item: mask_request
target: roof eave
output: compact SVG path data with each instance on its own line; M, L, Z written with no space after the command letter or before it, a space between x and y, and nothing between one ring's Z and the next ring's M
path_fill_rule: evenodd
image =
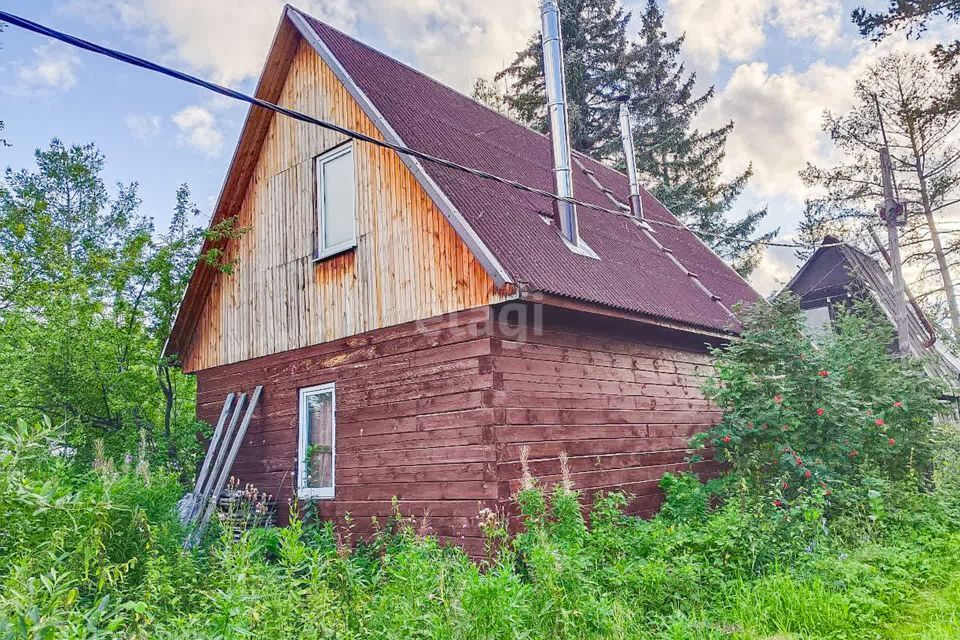
M739 336L739 332L731 328L727 331L707 328L697 325L608 306L602 304L541 291L521 290L518 298L529 302L616 318L674 331L728 341L735 339Z

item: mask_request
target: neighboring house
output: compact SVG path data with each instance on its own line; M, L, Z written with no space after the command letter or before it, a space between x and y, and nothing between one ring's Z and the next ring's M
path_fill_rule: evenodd
M851 305L854 300L868 298L893 324L896 297L890 277L878 261L862 251L832 236L826 236L815 252L803 265L782 291L798 295L807 326L814 333L828 330L835 318L837 305ZM948 389L947 396L956 400L960 386L960 359L938 337L935 329L908 291L908 317L909 353L922 360L925 370L930 376L938 378ZM895 337L893 347L900 348Z
M404 515L427 516L430 531L479 553L478 511L504 508L520 483L520 453L528 447L531 472L549 484L560 476L560 454L567 455L573 482L582 490L622 489L632 494L631 512L650 515L662 502L657 483L664 472L687 469L688 438L720 419L699 388L711 369L705 345L729 339L739 328L730 310L738 301L755 301L758 294L647 192L641 194L644 220L580 206L577 247L559 234L551 199L386 150L255 107L249 113L211 224L235 215L251 231L221 248L239 263L230 276L201 263L193 275L166 349L198 378L198 417L215 423L227 393L263 385L263 395L233 468L234 475L280 497L281 504L294 495L313 502L322 517L352 515L359 534L389 514L395 496ZM554 186L551 140L288 6L284 12L257 89L257 96L373 136L547 190ZM574 154L574 183L578 200L629 212L627 177L587 156Z

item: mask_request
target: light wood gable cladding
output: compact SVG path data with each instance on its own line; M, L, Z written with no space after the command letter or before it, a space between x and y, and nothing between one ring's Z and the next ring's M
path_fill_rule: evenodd
M357 209L357 249L319 262L314 261L316 227L314 158L347 140L342 135L276 115L271 120L237 214L240 225L251 230L227 246L227 255L239 260L233 274L215 274L193 332L181 355L185 371L191 372L325 342L388 326L498 302L512 296L508 291L498 292L492 279L396 153L367 144L354 142ZM298 38L277 103L382 139L379 130L312 46Z

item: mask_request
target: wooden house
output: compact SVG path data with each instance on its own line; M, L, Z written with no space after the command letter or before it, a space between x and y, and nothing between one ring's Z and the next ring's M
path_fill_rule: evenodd
M699 390L711 368L705 347L737 333L732 305L756 299L755 291L647 192L639 193L642 218L630 215L630 186L626 176L587 156L573 153L575 198L607 210L579 207L577 240L572 244L560 232L553 199L373 145L254 106L248 115L211 223L233 216L250 232L222 244L226 255L239 261L230 276L200 263L193 276L165 351L198 377L198 416L214 424L228 392L264 388L232 470L234 475L280 497L312 501L323 518L352 515L361 534L372 516L387 517L395 497L405 515L429 515L430 532L479 550L477 515L481 508L500 509L518 488L521 447L528 447L531 472L549 484L559 476L559 455L565 452L574 483L582 490L624 489L634 496L631 511L649 515L661 504L657 484L663 472L686 469L688 437L720 418ZM373 137L552 192L554 184L551 140L289 6L285 8L255 95Z
M836 317L838 307L851 306L855 300L869 299L878 311L893 324L895 316L896 296L891 278L882 264L860 249L833 236L826 236L818 248L799 269L780 294L788 292L798 297L807 327L812 334L829 330ZM938 379L946 389L946 398L955 403L960 395L960 359L938 336L937 331L911 293L907 290L907 333L909 340L906 351L922 361L926 374ZM900 349L895 337L891 349Z

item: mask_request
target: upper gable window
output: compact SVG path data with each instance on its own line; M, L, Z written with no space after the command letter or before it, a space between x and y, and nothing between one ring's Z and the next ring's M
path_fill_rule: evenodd
M353 146L349 143L332 150L316 158L316 181L318 232L316 258L321 259L347 250L356 246L356 219L355 176Z

